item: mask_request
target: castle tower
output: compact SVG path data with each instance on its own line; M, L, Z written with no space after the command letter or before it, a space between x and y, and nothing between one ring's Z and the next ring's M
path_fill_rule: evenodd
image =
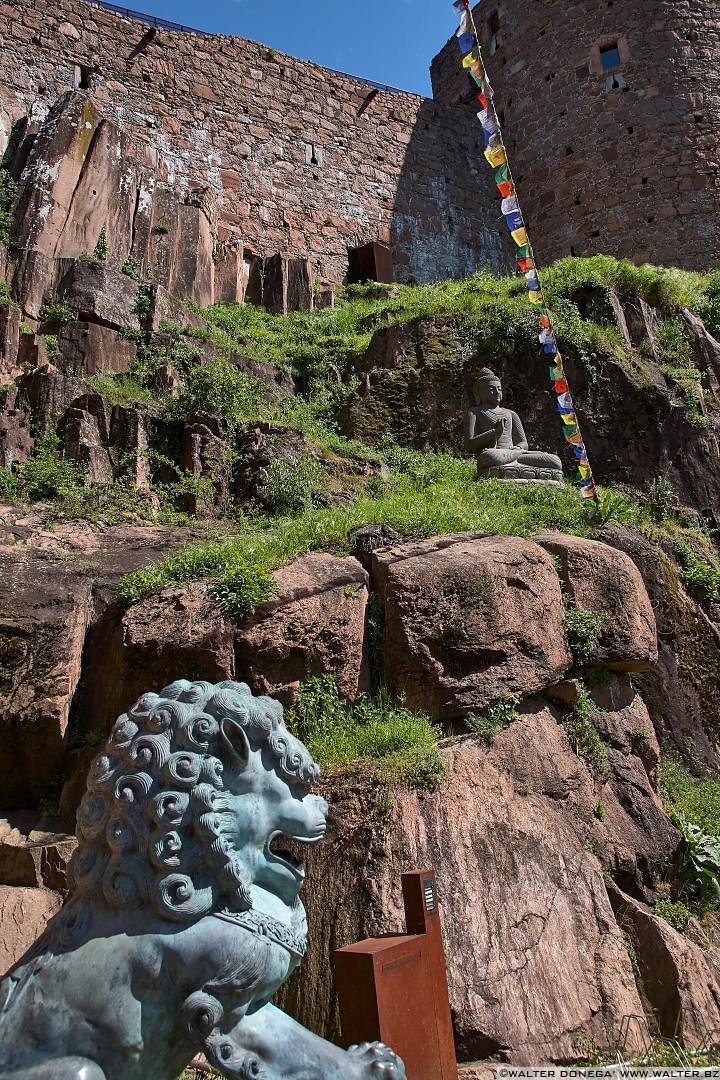
M717 0L483 0L473 10L513 170L537 255L545 262L562 256L602 253L694 269L714 268L720 241L720 13ZM460 67L459 51L453 38L432 63L434 97L472 111L473 100L469 80Z

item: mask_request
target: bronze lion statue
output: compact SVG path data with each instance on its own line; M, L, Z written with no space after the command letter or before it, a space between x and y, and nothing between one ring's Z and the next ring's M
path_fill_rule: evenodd
M31 949L0 982L0 1080L174 1080L199 1051L225 1076L245 1080L405 1080L403 1063L383 1044L367 1044L345 1051L312 1034L268 1002L297 966L306 950L306 914L298 896L304 876L301 861L277 844L284 837L303 844L318 843L326 830L327 803L309 791L319 771L307 749L286 728L280 703L253 695L245 684L182 681L144 696L115 723L107 742L92 764L77 823L78 846L70 864L70 898Z

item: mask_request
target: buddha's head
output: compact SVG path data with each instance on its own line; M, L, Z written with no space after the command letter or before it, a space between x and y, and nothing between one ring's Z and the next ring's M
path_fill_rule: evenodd
M495 407L501 404L502 400L502 386L499 378L488 368L483 368L480 372L474 384L474 393L477 404L491 407Z

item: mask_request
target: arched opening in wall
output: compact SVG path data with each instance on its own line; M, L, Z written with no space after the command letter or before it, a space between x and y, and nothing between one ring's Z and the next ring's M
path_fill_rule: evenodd
M357 284L368 281L374 281L382 283L392 283L394 278L392 254L389 248L376 242L371 242L360 247L348 249L348 261L347 284Z

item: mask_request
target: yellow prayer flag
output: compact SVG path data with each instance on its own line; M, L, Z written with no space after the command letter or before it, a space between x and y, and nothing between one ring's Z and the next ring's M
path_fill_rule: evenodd
M475 49L474 49L462 59L462 66L465 68L470 68L474 64L479 63L479 57L478 57Z
M511 235L516 244L521 247L525 245L529 242L526 229L523 226L522 228L512 231ZM540 303L542 300L542 293L536 294L540 299ZM534 294L530 293L531 299Z
M485 158L492 167L497 167L507 162L507 157L504 147L500 146L487 149L484 153ZM527 241L516 241L520 246ZM526 230L518 230L518 232L523 232ZM511 235L515 236L515 232Z
M578 468L580 475L582 479L588 479L592 477L592 473L591 469L589 465L579 465Z
M530 290L528 295L532 303L543 303L543 295L542 291L534 291ZM515 237L515 233L512 233L513 237Z
M561 418L563 423L567 426L577 426L577 418L573 411L569 413L561 413Z

